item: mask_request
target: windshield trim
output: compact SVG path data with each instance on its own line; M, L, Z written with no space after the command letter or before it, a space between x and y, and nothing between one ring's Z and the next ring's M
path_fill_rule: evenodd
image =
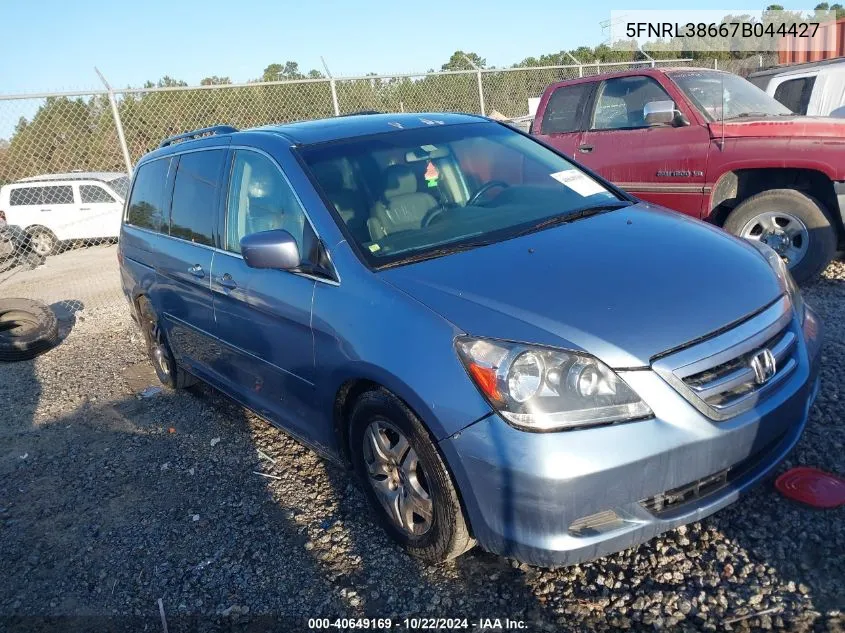
M400 256L384 258L373 258L357 241L351 233L337 210L328 198L302 153L312 148L347 144L381 137L387 134L400 134L406 131L420 130L420 128L409 129L380 131L372 134L348 136L310 143L298 143L291 146L291 152L295 159L358 260L369 270L375 272L414 263L416 257L428 252L436 251L439 247L432 247ZM596 180L620 201L625 201L635 204L639 201L636 197L621 189L598 174L577 162L543 140L494 119L485 118L478 121L446 124L438 127L464 127L495 124L504 128L512 133L521 135L542 146L567 162L574 168L588 175ZM458 250L473 242L479 242L477 247L487 246L524 236L523 234L515 235L530 226L531 221L487 233L486 239L480 240L478 235L466 236L450 242L443 248L454 247ZM447 252L441 255L434 255L430 260L451 254ZM548 228L556 228L557 224Z

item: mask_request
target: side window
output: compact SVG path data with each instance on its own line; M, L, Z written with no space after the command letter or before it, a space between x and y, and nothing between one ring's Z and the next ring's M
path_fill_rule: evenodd
M42 188L42 197L41 204L49 205L74 204L73 190L71 185L63 185L61 186L46 186Z
M671 97L665 91L656 81L649 77L641 76L634 76L607 80L602 85L599 91L592 122L591 129L598 130L621 129L633 129L647 127L644 116L644 108L647 103L654 101L672 101Z
M35 205L40 204L41 198L40 187L22 187L20 188L12 189L10 192L10 205L12 206Z
M792 111L797 114L806 115L810 99L816 78L815 76L787 80L778 85L774 94L774 98Z
M228 198L225 247L228 251L240 253L240 239L249 234L274 229L286 230L296 239L302 258L306 259L310 249L312 233L303 211L290 186L277 166L264 155L248 151L236 151L234 160Z
M83 185L85 184L79 186L81 201L83 204L90 203L112 203L116 200L103 188L96 185Z
M593 87L593 83L581 83L573 85L560 87L553 93L547 102L542 121L541 133L545 134L575 132L579 129L580 118L587 99Z
M209 246L213 245L213 227L215 223L215 213L217 206L217 198L225 155L225 150L214 149L187 153L180 156L175 178L171 208L170 236Z
M161 231L164 205L164 195L171 159L167 158L152 161L141 165L137 171L132 189L127 215L126 222L131 225L156 231Z

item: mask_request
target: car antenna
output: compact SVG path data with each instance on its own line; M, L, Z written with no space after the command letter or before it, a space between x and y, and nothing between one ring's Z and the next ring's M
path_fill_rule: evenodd
M725 150L725 98L724 77L723 73L720 78L721 92L721 150L723 153Z

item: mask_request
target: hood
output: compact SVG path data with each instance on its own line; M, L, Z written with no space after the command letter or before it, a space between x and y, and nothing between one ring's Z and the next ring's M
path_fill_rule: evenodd
M817 138L833 138L841 140L845 137L845 119L841 118L797 116L791 116L751 117L739 119L732 119L725 122L714 122L709 124L712 138L721 138L723 126L725 138L750 137L794 137Z
M423 303L468 334L587 351L614 368L646 367L653 356L714 332L757 312L783 293L774 272L754 248L710 225L643 203L634 206L577 221L496 244L382 271L382 278Z

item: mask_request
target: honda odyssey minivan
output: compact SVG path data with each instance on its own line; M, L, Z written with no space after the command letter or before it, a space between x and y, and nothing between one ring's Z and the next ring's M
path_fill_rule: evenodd
M139 161L133 177L119 243L122 284L160 380L177 389L204 380L317 451L354 469L386 530L411 553L431 562L455 557L478 543L488 550L542 566L587 561L643 542L668 529L699 519L734 501L777 466L801 436L818 386L820 326L778 255L764 244L742 241L708 224L638 201L535 139L484 117L453 114L369 114L243 130L220 125L173 137Z

